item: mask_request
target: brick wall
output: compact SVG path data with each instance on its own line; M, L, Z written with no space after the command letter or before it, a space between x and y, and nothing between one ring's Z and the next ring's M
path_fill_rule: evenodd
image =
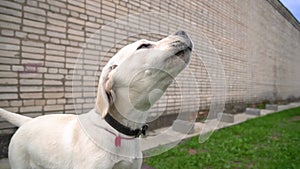
M74 101L77 109L83 112L93 107L95 96L95 89L100 71L100 67L123 45L141 38L156 40L162 37L162 35L146 33L131 37L119 42L115 42L115 48L110 49L106 54L104 60L98 60L101 53L110 42L102 41L101 45L98 40L104 37L96 37L94 46L90 38L98 30L116 19L143 12L160 12L181 18L196 26L190 34L204 33L215 49L209 51L209 46L204 46L198 55L210 57L219 56L224 67L227 88L226 99L227 103L251 102L265 100L283 99L300 96L300 78L297 74L300 70L299 64L300 40L299 24L278 1L261 1L257 0L249 1L229 0L219 1L204 0L198 1L163 1L151 0L139 1L135 0L129 1L65 0L2 0L0 4L0 107L33 117L44 114L57 113L74 113ZM190 67L195 74L199 86L198 101L191 100L188 105L181 105L178 86L174 83L168 90L162 103L168 107L158 105L153 109L157 112L169 114L176 113L182 107L189 111L197 111L201 109L208 109L211 103L212 92L207 69L201 61L192 61ZM170 33L174 29L174 24L160 22L160 18L156 18L150 28L156 24L158 32ZM112 30L103 35L114 42L114 38L117 34L128 36L131 32ZM0 119L0 133L12 132L13 126ZM85 55L83 61L83 67L74 67L82 51ZM136 25L143 26L145 21L140 21ZM195 40L194 44L201 44L202 40ZM187 86L183 91L191 89L195 86ZM78 88L72 89L72 82ZM212 64L212 68L220 66ZM193 39L197 39L194 35Z

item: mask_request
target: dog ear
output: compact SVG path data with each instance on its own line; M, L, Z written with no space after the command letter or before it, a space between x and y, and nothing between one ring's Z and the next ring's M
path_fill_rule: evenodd
M104 118L108 112L109 110L110 105L113 103L114 94L112 90L113 81L109 77L111 76L109 76L112 71L112 70L116 68L116 65L115 65L104 67L99 80L97 96L96 100L96 104L95 106L98 113L100 113L101 117Z

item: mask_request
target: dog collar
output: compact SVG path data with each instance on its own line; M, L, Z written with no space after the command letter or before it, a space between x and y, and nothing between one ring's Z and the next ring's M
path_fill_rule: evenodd
M148 124L143 125L140 129L131 129L130 127L124 126L124 125L120 123L115 119L114 119L108 112L104 118L105 120L108 124L119 132L125 135L130 136L134 136L136 138L143 134L144 135L146 135L146 131L148 128Z

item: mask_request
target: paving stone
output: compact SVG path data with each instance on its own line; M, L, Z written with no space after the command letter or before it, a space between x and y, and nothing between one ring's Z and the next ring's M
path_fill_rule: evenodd
M272 110L277 111L278 109L278 105L274 104L266 104L266 109L268 110Z
M261 114L261 110L260 109L252 108L246 108L246 112L244 113L251 115L260 116Z
M187 121L179 120L175 120L172 126L172 129L175 131L182 133L193 133L194 131L194 123Z
M221 113L219 114L218 115L218 120L219 118L221 122L232 123L234 122L234 115L226 113Z
M5 159L0 159L0 169L10 169L10 166L7 158L3 158Z

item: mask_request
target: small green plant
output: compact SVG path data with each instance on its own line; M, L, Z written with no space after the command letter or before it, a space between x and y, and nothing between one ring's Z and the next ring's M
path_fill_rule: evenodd
M176 147L171 150L157 156L145 159L145 163L157 169L190 169L213 168L296 168L300 168L300 108L295 108L248 121L244 123L217 131L213 134L209 140L202 144L198 143L198 137L193 138Z
M261 103L260 103L256 105L256 108L261 109L265 109L266 105L267 104Z

